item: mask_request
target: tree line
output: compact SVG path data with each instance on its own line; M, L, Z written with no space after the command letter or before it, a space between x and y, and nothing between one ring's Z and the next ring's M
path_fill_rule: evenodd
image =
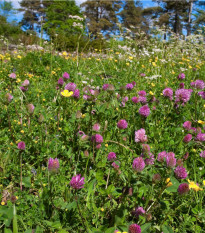
M172 1L162 0L153 0L153 7L143 8L142 1L136 0L87 0L78 7L74 0L24 0L20 0L20 7L16 12L23 12L23 17L17 26L27 33L39 33L41 36L46 34L51 41L59 43L59 47L65 44L72 47L72 42L77 40L80 36L82 39L86 37L90 40L95 40L101 38L109 38L113 35L117 35L126 28L133 37L137 38L138 32L144 32L148 37L153 27L158 27L163 28L164 36L165 40L171 31L179 35L190 35L197 32L200 28L204 33L205 17L204 9L205 5L205 1L189 0ZM1 1L1 23L0 34L4 33L2 29L8 23L6 19L8 15L13 13L12 2L6 1Z

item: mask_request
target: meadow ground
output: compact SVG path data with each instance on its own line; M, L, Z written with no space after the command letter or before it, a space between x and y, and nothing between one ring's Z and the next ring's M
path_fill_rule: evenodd
M105 51L97 50L87 56L77 53L75 57L66 52L57 53L51 47L46 50L26 52L22 50L4 53L0 55L0 171L0 229L5 232L87 232L98 233L128 232L132 233L159 232L167 233L176 232L204 232L205 226L204 194L205 182L205 114L205 56L203 43L173 39L169 42L151 41L138 50L129 39L123 46L116 43Z

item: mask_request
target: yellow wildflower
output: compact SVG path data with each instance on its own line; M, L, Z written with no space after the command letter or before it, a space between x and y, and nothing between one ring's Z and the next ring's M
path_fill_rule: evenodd
M1 205L5 205L6 204L3 200L1 203Z
M61 95L65 97L69 97L73 95L73 94L72 90L70 93L68 90L63 90L65 91L61 92Z
M150 84L152 85L150 86L155 87L155 84L153 83Z
M132 60L134 58L130 56L129 59Z
M105 144L105 147L108 147L108 144Z
M168 178L166 179L167 187L169 187L173 185L171 181L170 183L170 178Z
M13 144L11 141L10 145L12 146Z
M102 213L104 210L104 208L101 208Z
M154 94L151 90L149 93L150 95L154 95Z
M198 119L198 123L203 125L204 123L205 125L205 121L199 120Z
M23 58L19 55L16 57L19 59Z
M145 68L144 64L143 66L142 64L142 68Z
M82 114L82 118L85 118L86 114Z
M19 131L23 134L24 132L24 130Z
M203 189L198 186L194 181L190 181L188 178L189 186L189 188L192 189L196 191L202 191Z
M152 64L155 68L157 66L155 62L152 62Z
M130 63L126 63L127 66L130 66Z
M190 70L192 67L190 64L189 66Z
M205 187L205 180L203 180L203 184Z

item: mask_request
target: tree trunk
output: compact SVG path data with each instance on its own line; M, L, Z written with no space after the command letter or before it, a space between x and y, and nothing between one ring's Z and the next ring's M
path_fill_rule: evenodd
M190 0L189 3L189 11L188 20L187 31L187 35L188 37L191 33L191 17L193 5L193 0Z

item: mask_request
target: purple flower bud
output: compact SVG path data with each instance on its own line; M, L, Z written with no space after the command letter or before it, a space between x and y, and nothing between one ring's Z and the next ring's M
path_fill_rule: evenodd
M205 150L200 153L200 157L205 158Z
M164 157L166 159L167 154L166 151L161 151L163 152L158 153L158 158L156 159L160 162L164 162Z
M23 87L25 87L29 86L30 83L29 80L26 79L22 84Z
M122 119L119 121L118 120L117 127L120 129L126 129L128 126L128 124L126 120Z
M150 113L150 108L146 105L144 106L142 106L139 110L139 114L144 117L148 117Z
M27 107L28 112L31 114L33 113L35 108L33 104L28 104Z
M110 161L114 161L116 158L116 154L114 152L110 152L108 155L107 160Z
M133 97L131 98L133 99L131 99L134 104L135 102L135 104L139 102L139 98L135 96Z
M58 85L63 86L64 82L63 78L59 78L58 81Z
M140 172L144 169L145 165L145 163L142 157L138 157L134 159L132 167L133 167L133 168L136 172Z
M138 92L138 95L144 97L146 96L146 91L142 90Z
M168 152L170 153L167 153L166 159L167 167L171 168L175 167L176 163L176 161L175 154L172 152Z
M143 207L137 207L137 209L136 207L134 211L132 211L132 215L134 215L137 219L139 216L140 215L144 215L145 213L145 209L144 211Z
M188 193L189 191L189 184L185 183L183 183L179 185L178 190L177 190L180 195L183 195Z
M19 142L17 146L19 150L25 150L25 143L26 142L22 141L20 142Z
M186 79L185 78L185 74L184 73L180 73L177 78L180 80Z
M74 91L76 87L76 84L74 83L69 83L65 86L65 90Z
M21 91L24 92L28 91L28 89L23 86L20 86Z
M69 79L70 77L70 75L66 72L64 72L63 77L65 79Z
M126 89L128 90L132 90L133 89L133 85L134 84L130 83L126 85Z
M192 138L192 135L191 134L187 134L184 138L183 141L186 143L190 142Z
M193 124L189 121L185 121L187 122L184 122L183 126L186 130L190 130L191 128L191 124Z
M73 94L73 97L77 99L81 98L80 97L80 90L78 89L76 89Z
M147 136L145 130L146 129L141 129L136 131L135 132L135 142L139 143L137 142L139 142L143 143L147 141Z
M129 233L141 233L141 229L139 225L135 224L131 224L129 227Z
M5 95L5 99L7 103L10 103L12 101L13 97L10 93L8 93Z
M49 158L48 165L48 171L50 172L54 172L55 174L58 170L60 165L59 164L59 160L57 158L53 159L54 158Z
M84 183L85 185L84 179L86 178L82 177L81 177L80 173L79 175L77 175L73 177L72 178L70 182L70 186L74 189L80 189L84 188Z
M15 73L11 73L9 76L10 78L15 79L16 79L16 74Z
M184 167L178 166L175 170L174 172L176 177L176 178L180 179L184 179L187 178L188 175L186 169Z
M98 132L100 129L101 128L99 123L95 123L97 124L94 124L92 129L94 129L92 130Z

